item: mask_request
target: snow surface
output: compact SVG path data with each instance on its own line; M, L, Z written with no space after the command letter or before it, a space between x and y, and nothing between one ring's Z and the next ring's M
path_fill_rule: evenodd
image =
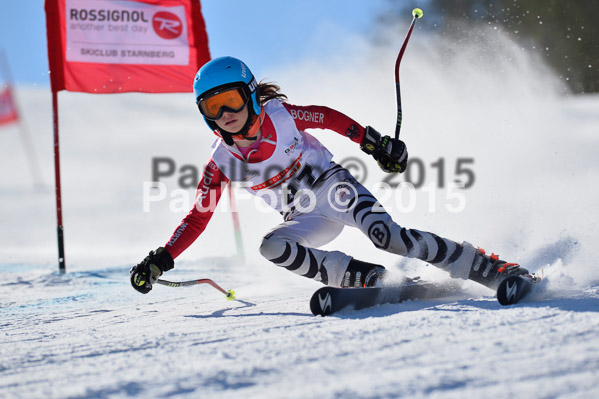
M535 270L543 267L548 276L535 301L502 309L488 290L468 281L457 298L381 306L328 318L312 317L307 302L319 284L275 267L258 255L259 238L281 218L237 192L247 261L236 260L232 224L225 200L204 234L177 261L175 269L164 276L172 281L207 277L236 292L238 300L231 303L208 285L179 288L157 286L149 295L140 295L129 286L128 270L150 250L164 244L193 201L194 190L179 188L180 173L162 180L168 192L164 200L152 202L144 213L143 183L150 181L152 157L172 157L179 169L188 164L200 168L209 157L212 137L189 95L94 95L60 92L61 152L67 275L57 274L50 95L45 89L20 87L17 92L25 127L31 133L43 169L46 188L34 190L18 128L1 129L0 298L0 395L4 398L110 398L114 397L241 398L285 397L290 398L462 398L466 397L587 398L599 396L599 273L596 262L599 212L597 197L599 97L563 95L560 81L538 60L505 39L500 32L479 32L476 43L446 43L437 38L414 37L402 64L403 134L411 154L429 164L445 158L445 182L453 181L457 158L474 158L475 186L462 191L467 204L461 213L447 211L449 188L416 191L417 205L409 212L399 208L395 192L381 201L399 223L478 245ZM386 133L393 133L395 106L392 72L397 48L374 47L354 37L328 60L305 61L256 74L279 83L294 104L326 104ZM383 263L396 275L417 275L433 280L447 277L435 268L376 250L359 232L347 230L326 248L342 250L358 258ZM386 176L348 140L331 132L313 131L341 159L358 156L369 166L365 185L372 189ZM426 182L434 181L438 170L426 166Z

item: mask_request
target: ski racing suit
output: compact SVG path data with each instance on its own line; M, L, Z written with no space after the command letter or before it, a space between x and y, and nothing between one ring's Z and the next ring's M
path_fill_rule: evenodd
M319 106L294 106L275 99L265 104L266 115L261 127L262 135L259 147L243 155L235 144L231 146L218 139L210 160L205 167L198 187L195 205L177 228L165 246L174 259L184 251L204 230L212 215L225 184L231 181L239 184L252 194L263 198L266 203L283 215L284 222L274 228L264 236L260 249L261 254L276 265L331 286L340 286L351 257L339 251L325 251L318 248L330 242L341 233L345 225L359 228L377 248L399 255L420 259L448 271L452 277L467 279L477 250L466 242L459 244L431 233L405 228L395 223L373 195L344 168L332 161L332 154L316 139L303 130L315 128L332 130L359 144L364 136L364 128L347 116L330 108Z

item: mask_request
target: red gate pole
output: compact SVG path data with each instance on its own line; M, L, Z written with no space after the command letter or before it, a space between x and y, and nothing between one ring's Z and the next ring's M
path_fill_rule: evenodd
M59 273L65 273L66 269L64 249L64 233L62 215L61 179L60 178L60 163L59 140L58 108L57 91L52 90L53 121L54 139L54 155L55 177L56 211L57 209L57 227L58 249L58 253Z

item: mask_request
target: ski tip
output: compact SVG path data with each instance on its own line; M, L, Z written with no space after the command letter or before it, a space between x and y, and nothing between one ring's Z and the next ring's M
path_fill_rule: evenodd
M504 306L513 305L517 303L527 295L535 281L534 276L520 275L518 276L511 276L504 279L499 285L497 289L497 299L500 304Z
M324 317L325 316L331 314L332 308L332 299L328 287L323 287L316 291L312 296L310 303L310 308L313 315L317 316L319 315Z

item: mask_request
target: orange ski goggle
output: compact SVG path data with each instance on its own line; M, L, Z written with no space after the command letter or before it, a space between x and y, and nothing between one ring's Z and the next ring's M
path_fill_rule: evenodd
M215 121L220 118L225 111L229 111L235 113L241 111L248 102L249 98L241 87L235 87L213 92L204 97L202 97L198 100L197 104L200 111L207 119Z

